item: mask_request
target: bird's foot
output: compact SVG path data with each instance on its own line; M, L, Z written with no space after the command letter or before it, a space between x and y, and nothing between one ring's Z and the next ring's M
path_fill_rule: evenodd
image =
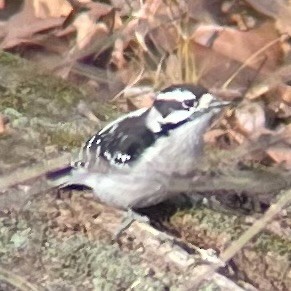
M146 216L141 215L131 209L127 209L129 210L126 212L121 224L115 232L114 235L114 239L117 240L118 240L123 232L130 227L133 222L136 221L144 223L149 223L150 221L148 217Z

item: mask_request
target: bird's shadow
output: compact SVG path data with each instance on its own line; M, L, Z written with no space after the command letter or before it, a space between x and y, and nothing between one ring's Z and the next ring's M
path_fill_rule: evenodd
M179 211L181 211L193 208L193 202L190 198L185 195L180 195L179 197L174 199L165 201L153 206L143 208L135 210L138 214L144 215L148 217L152 226L162 231L165 231L172 234L177 236L178 232L171 226L170 219L173 215Z

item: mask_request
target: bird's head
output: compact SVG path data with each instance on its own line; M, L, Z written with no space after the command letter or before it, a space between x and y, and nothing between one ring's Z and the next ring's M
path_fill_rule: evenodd
M173 85L159 92L155 98L148 123L149 127L155 132L159 132L163 126L173 126L191 121L197 121L201 120L201 123L210 123L211 119L219 113L222 108L230 104L232 102L219 100L217 97L210 93L203 86L185 85Z

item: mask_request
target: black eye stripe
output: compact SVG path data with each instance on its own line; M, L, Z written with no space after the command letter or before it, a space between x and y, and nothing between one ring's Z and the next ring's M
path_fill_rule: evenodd
M187 106L187 107L191 107L195 104L196 100L197 99L191 99L183 101L183 104Z
M156 100L154 104L154 106L160 113L163 117L165 117L175 110L183 110L187 109L188 110L189 108L194 106L197 101L194 98L192 99L185 100L182 102L174 100L166 100L168 101L162 100Z
M158 110L163 117L165 117L175 110L177 110L186 109L184 108L182 103L174 100L167 100L165 103L165 100L156 100L154 103L154 107Z

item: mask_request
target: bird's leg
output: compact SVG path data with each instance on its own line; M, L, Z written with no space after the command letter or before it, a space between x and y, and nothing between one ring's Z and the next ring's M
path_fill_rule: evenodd
M128 209L125 214L120 226L118 228L115 232L114 235L114 239L117 240L118 240L120 236L125 230L129 228L134 221L136 221L144 223L149 223L150 219L146 216L141 215L131 209Z

